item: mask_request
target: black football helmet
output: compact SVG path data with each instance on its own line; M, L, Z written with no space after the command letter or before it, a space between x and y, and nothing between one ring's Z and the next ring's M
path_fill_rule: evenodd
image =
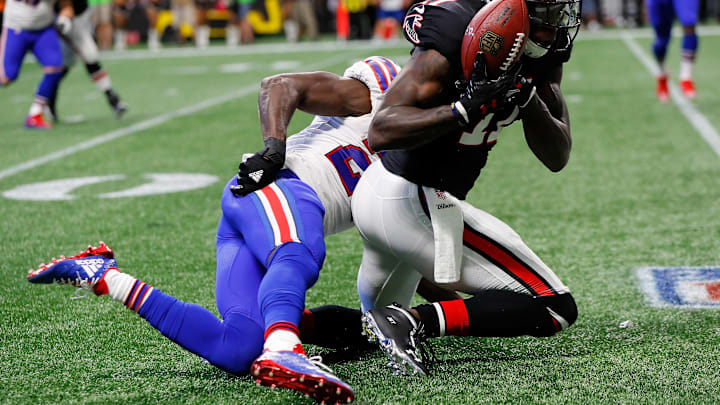
M526 0L530 17L531 33L525 48L525 55L531 58L540 58L552 51L566 52L570 49L579 29L581 21L581 0ZM550 33L551 39L540 41L533 39L533 29Z

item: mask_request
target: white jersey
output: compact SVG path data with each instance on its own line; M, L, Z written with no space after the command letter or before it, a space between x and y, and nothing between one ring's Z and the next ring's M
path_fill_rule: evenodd
M352 65L344 72L344 77L357 79L364 83L370 91L372 113L357 117L332 117L316 116L310 125L302 131L288 138L285 167L289 168L303 181L312 187L318 195L325 209L324 228L326 235L336 233L352 227L352 218L350 198L361 175L370 163L379 159L379 155L369 148L367 140L368 129L374 113L382 101L385 92L400 70L400 66L385 57L373 56Z
M7 0L4 12L3 21L4 26L16 30L27 30L32 31L46 28L53 23L55 17L54 8L56 0Z

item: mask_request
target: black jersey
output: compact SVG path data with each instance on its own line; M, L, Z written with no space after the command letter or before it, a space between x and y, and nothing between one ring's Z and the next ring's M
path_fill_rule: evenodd
M412 149L386 151L382 157L383 164L389 171L415 183L444 190L461 199L465 198L486 162L488 153L494 142L487 143L476 137L467 143L467 134L458 128L457 132L444 135L425 145ZM405 38L417 48L436 50L450 62L453 76L445 86L446 89L454 89L456 80L462 79L461 54L461 47L466 27L477 11L486 4L486 0L438 0L420 2L409 9L404 20L403 29ZM459 98L459 91L450 91L438 104L449 104Z
M519 109L513 105L497 111L479 124L472 133L466 133L459 129L455 132L444 135L425 145L411 149L386 151L382 157L383 165L391 172L420 185L437 188L449 192L460 199L464 199L487 162L488 153L495 144L500 131L504 127L509 125L518 118ZM445 89L455 89L439 100L438 105L457 101L465 84L455 85L463 82L461 59L461 45L467 25L481 7L488 3L484 0L428 0L412 6L408 11L404 20L403 29L405 38L417 48L437 50L449 61L453 74L445 85ZM528 61L533 67L526 70L539 73L542 67L564 62L563 56L553 54L540 59L535 63Z

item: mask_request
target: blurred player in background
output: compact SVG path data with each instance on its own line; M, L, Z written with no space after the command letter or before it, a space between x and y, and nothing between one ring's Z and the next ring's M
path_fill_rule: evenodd
M381 40L386 40L397 39L398 35L398 29L403 22L407 5L405 4L407 0L380 0L377 12L377 16L374 31L374 39Z
M254 33L248 17L253 0L231 0L228 10L230 13L230 17L227 25L226 36L226 44L231 47L237 46L238 43L247 44L254 42Z
M300 343L300 323L304 312L306 291L316 283L325 257L324 236L352 228L350 197L364 168L379 157L367 145L367 131L374 111L379 105L386 90L401 68L384 57L371 57L350 66L342 77L331 73L321 72L278 75L264 80L259 95L259 114L265 148L243 161L238 175L225 186L222 198L222 214L217 235L216 301L222 322L210 311L197 305L182 302L117 269L112 251L103 244L70 258L61 257L28 274L28 279L35 283L63 282L92 289L98 295L107 294L136 312L168 338L220 368L234 374L249 372L263 385L292 388L326 403L349 402L355 397L352 389L334 375L316 358L308 358ZM321 307L313 320L322 320L324 309L332 312L336 335L347 345L362 345L359 310ZM287 125L296 109L318 115L306 129L286 140Z
M96 86L105 96L116 117L120 118L127 110L127 106L113 89L110 77L100 64L98 56L98 48L92 36L92 26L90 22L90 11L87 0L72 0L75 15L72 21L72 25L68 32L61 34L62 42L63 66L61 80L66 76L70 68L74 65L77 54L83 62L88 73ZM56 103L58 91L48 99L48 106L53 120L57 122L58 118Z
M88 5L90 9L90 22L95 27L98 46L103 50L108 50L112 48L113 42L113 0L88 0Z
M194 35L195 35L195 43L198 48L207 48L210 43L210 30L208 16L208 11L215 7L216 0L195 0L196 16L196 23Z
M136 2L129 0L113 0L112 16L115 29L114 34L115 50L125 50L127 45L127 31L126 29L132 8L136 7ZM160 9L166 9L168 5L168 1L164 0L139 0L137 3L144 11L148 20L147 39L148 50L157 50L161 48L161 42L156 28L158 15Z
M580 0L526 0L530 17L530 34L520 63L496 80L487 80L483 52L478 52L471 81L465 81L460 63L461 47L467 24L486 2L475 0L420 2L408 10L404 27L406 38L414 45L410 60L387 93L371 124L368 139L371 148L384 151L381 160L370 165L358 182L352 201L353 219L363 239L364 249L357 285L364 311L364 327L379 343L397 369L427 374L427 361L417 351L425 337L457 336L550 336L572 325L577 317L577 307L569 289L506 223L462 201L475 183L502 129L517 120L522 120L526 142L533 153L553 173L562 170L568 162L571 147L570 118L560 87L564 63L570 59L572 44L580 24ZM445 288L471 294L469 299L460 298L419 306L410 311L406 310L422 277Z
M665 63L667 48L671 38L671 32L674 19L676 18L680 21L683 30L682 51L682 56L679 75L681 89L685 97L693 100L697 95L692 76L698 44L698 38L695 27L697 23L699 8L699 0L647 0L647 7L648 15L656 36L653 45L653 52L659 66L659 73L657 79L657 96L660 101L665 102L669 101L668 80L668 72Z
M60 41L54 25L55 19L55 0L28 0L27 2L18 0L10 0L6 5L3 17L3 28L0 37L0 84L6 86L18 78L24 57L27 52L31 51L43 68L44 75L37 89L36 94L25 121L25 127L32 129L50 129L52 125L44 120L43 112L49 100L55 95L62 73L62 55ZM58 29L62 32L68 32L72 25L73 8L70 0L61 0L59 4L59 11L57 19Z
M178 42L182 46L185 42L185 37L182 32L182 26L185 25L191 26L195 30L197 29L196 22L196 12L194 2L194 0L171 0L172 21L172 25L177 34Z

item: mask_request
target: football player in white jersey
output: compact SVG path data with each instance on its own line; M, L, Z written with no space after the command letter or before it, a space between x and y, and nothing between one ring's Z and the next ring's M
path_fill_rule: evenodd
M49 99L54 96L61 76L62 66L62 55L58 35L53 24L55 17L54 9L56 0L8 0L4 12L2 33L0 37L0 85L6 86L18 78L24 57L28 51L32 51L34 55L43 68L44 75L37 89L34 101L31 106L25 121L25 127L31 129L50 129L52 125L44 120L43 111ZM73 12L70 0L60 0L58 19L59 29L70 29Z
M300 341L300 322L304 312L306 291L316 282L325 257L324 235L351 228L350 198L364 169L379 157L367 146L367 131L373 114L401 67L384 57L371 57L351 65L342 76L324 72L285 74L263 79L258 100L260 121L265 148L242 162L239 174L227 183L222 196L222 217L218 226L216 296L221 322L211 311L196 305L182 302L117 269L112 250L103 244L72 257L55 260L29 273L28 280L34 283L63 282L92 289L98 295L107 294L139 314L168 338L220 368L232 373L251 372L260 384L291 388L324 403L351 402L355 396L352 388L328 371L319 359L306 357ZM287 126L296 108L317 115L307 128L286 140ZM360 342L360 313L349 324Z
M101 66L98 54L98 48L93 38L92 33L93 28L90 19L90 11L87 0L72 0L74 15L70 28L65 32L61 31L63 62L61 81L76 61L76 55L80 57L85 66L87 72L97 87L105 96L116 117L120 118L126 112L128 107L120 98L113 88L109 74ZM56 101L59 91L48 100L48 106L54 122L58 120Z

